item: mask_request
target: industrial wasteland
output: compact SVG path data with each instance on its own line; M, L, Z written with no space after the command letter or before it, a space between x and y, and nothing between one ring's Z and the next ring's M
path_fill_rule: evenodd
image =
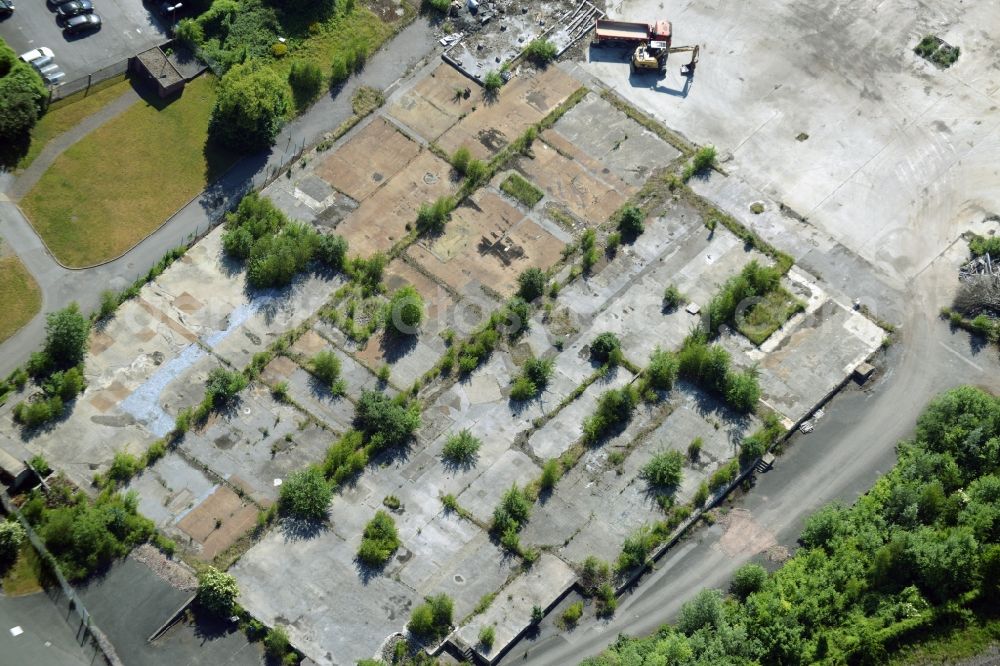
M1000 5L993 1L848 0L672 3L651 0L133 0L0 0L0 666L865 666L1000 665L1000 48Z

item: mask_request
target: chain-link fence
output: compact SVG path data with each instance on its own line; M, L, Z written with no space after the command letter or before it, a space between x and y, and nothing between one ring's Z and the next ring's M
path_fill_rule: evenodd
M89 613L73 588L61 573L54 559L45 547L44 543L11 500L5 489L0 488L0 502L7 513L16 516L25 529L29 540L38 554L43 568L42 577L46 582L44 588L47 595L74 632L76 640L92 664L106 664L112 666L119 666L123 663L118 658L113 647L106 637L93 622Z
M108 79L125 74L128 70L131 58L127 58L85 76L50 88L49 102L51 103L83 91L88 91L92 87Z

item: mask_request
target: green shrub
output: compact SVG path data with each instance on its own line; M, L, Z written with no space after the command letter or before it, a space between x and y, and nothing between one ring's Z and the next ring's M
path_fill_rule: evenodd
M46 315L46 333L44 354L57 369L69 368L80 364L84 359L90 328L90 322L80 311L78 306L75 302L61 310Z
M281 626L277 625L268 631L263 641L267 655L273 658L282 658L290 649L290 640L285 630Z
M630 386L626 386L619 389L613 389L606 391L600 396L595 412L583 421L583 440L589 444L594 444L612 428L629 420L636 406L638 399L635 389Z
M177 22L175 29L175 35L177 39L190 49L194 50L204 41L205 37L203 28L195 19L185 18Z
M417 229L423 233L441 233L445 227L455 206L455 200L447 196L441 196L431 204L424 203L419 207L417 218Z
M477 458L479 449L481 446L481 441L468 430L463 430L448 438L443 448L442 455L443 460L448 464L457 466L474 464Z
M327 386L331 386L340 379L341 369L341 361L334 351L323 350L316 353L310 360L308 365L313 375Z
M969 248L972 255L977 257L986 254L990 254L994 261L1000 260L1000 235L988 237L977 235L973 235L969 242Z
M474 187L480 185L488 179L490 174L490 170L488 164L479 159L472 159L468 162L465 173L466 179L470 187Z
M482 628L479 633L479 642L485 648L486 652L491 652L495 641L495 629L491 624Z
M570 628L575 626L581 618L583 613L584 607L582 601L577 601L569 606L560 617L562 625L566 628Z
M375 451L400 445L406 442L420 425L419 412L414 409L408 409L395 402L382 392L367 390L362 393L356 407L355 422L371 443Z
M651 485L664 488L675 488L679 486L683 475L684 456L678 451L671 450L658 452L642 469L641 476Z
M562 465L558 459L554 458L547 460L543 467L541 476L539 480L539 486L542 490L551 491L562 475Z
M52 470L46 459L40 454L36 454L30 459L29 464L40 476L45 477L51 474Z
M709 479L708 485L711 492L716 492L731 483L737 476L739 472L739 462L734 460L721 467L714 472Z
M624 543L616 565L617 570L624 572L635 567L644 565L649 555L657 543L656 535L648 526L643 525L626 539Z
M492 95L494 96L498 94L503 84L503 80L500 74L494 70L490 70L485 74L483 81L483 86L488 95Z
M392 296L389 303L389 311L387 319L387 324L390 330L400 335L416 335L424 315L424 302L419 293L413 286L407 285L397 290Z
M645 215L641 209L633 205L628 205L621 210L619 217L618 228L624 238L633 239L641 234L644 230Z
M672 388L678 372L678 361L676 356L670 352L664 351L657 346L654 350L651 355L649 364L646 370L646 374L650 386L655 389L662 390L668 390Z
M472 155L468 148L462 146L457 149L451 158L451 163L457 172L465 176L469 164L472 159Z
M541 38L537 38L529 42L524 51L525 57L540 64L546 64L552 61L556 58L557 48L553 42Z
M693 507L703 507L709 496L709 490L706 482L702 482L699 486L692 500Z
M231 614L235 606L236 599L240 593L235 577L210 566L200 574L198 578L197 599L200 605L210 612L220 617L226 617Z
M518 278L518 283L519 287L518 294L526 301L531 302L543 294L545 289L546 277L545 273L540 269L536 267L531 267L521 272Z
M408 628L412 633L421 638L434 640L443 637L449 630L452 624L453 608L453 601L445 593L433 596L427 597L424 603L416 606L412 612Z
M333 86L339 85L348 79L351 73L352 67L343 56L338 55L333 60L331 64L331 72L330 81Z
M688 446L687 451L688 457L692 462L699 461L700 455L703 445L703 441L701 437L695 437Z
M759 386L757 369L752 367L740 373L732 372L728 373L725 384L725 398L727 403L736 410L745 413L753 412L760 398L761 392Z
M528 400L534 397L538 394L539 388L527 377L522 375L515 378L512 386L510 396L512 400L519 401L523 401Z
M606 582L599 587L595 594L596 604L596 614L600 617L604 618L612 616L616 612L618 600L614 589L610 583Z
M663 302L664 309L670 311L675 310L686 301L678 288L673 284L669 284L664 291Z
M205 393L206 400L213 408L220 408L231 402L234 397L247 386L247 378L237 371L229 371L222 367L217 367L210 371L207 379Z
M332 495L332 488L325 478L322 469L316 466L312 466L289 476L280 486L279 501L280 510L287 515L304 520L322 521L326 519L328 510Z
M105 290L101 292L101 302L98 315L99 319L105 319L111 316L117 309L120 303L118 293L112 290Z
M610 332L605 332L598 335L591 344L590 353L592 357L599 362L604 363L616 364L620 358L621 350L621 342L615 334Z
M370 291L378 291L380 287L385 267L388 263L388 259L385 254L378 252L365 259L361 258L356 258L351 262L350 271L351 277L363 287Z
M515 484L505 492L493 514L492 529L496 534L502 535L509 530L519 531L530 517L531 509L531 503L522 489Z
M315 250L315 258L331 270L340 271L344 269L348 248L348 243L342 236L334 234L322 234L316 239Z
M398 535L394 521L388 513L378 510L372 520L365 527L361 544L358 553L359 560L368 566L375 567L383 565L391 558L392 554L400 545Z
M232 149L242 152L250 152L269 147L281 129L290 109L286 85L274 70L251 59L243 63L233 65L220 81L216 91L216 99L210 122L209 130L211 138Z
M115 454L112 462L107 472L107 477L112 480L119 483L126 483L142 469L142 465L138 458L124 451L120 451Z

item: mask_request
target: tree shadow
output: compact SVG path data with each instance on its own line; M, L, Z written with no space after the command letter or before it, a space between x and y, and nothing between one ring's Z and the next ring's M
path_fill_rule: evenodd
M216 640L239 631L239 624L231 621L229 617L224 618L204 609L197 603L192 603L190 607L191 613L191 619L189 623L195 636L203 641Z
M387 325L380 335L378 340L379 348L386 363L391 365L409 354L415 350L418 342L418 336L399 333L391 330L391 325Z
M373 579L378 578L384 575L386 569L393 559L400 556L399 550L406 550L399 546L386 561L380 564L374 565L364 562L357 555L352 559L358 576L363 586L367 586Z
M326 521L321 521L310 519L305 519L290 517L283 517L279 524L279 529L286 543L291 543L308 540L312 539L329 530L329 523Z

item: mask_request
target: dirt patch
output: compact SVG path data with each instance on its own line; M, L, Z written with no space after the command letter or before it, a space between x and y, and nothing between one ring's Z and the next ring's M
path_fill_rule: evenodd
M457 189L450 179L451 166L428 151L424 151L370 197L362 202L361 206L338 226L338 231L350 242L351 254L367 256L377 251L386 251L407 233L407 226L414 223L420 205L444 195L450 195Z
M314 169L315 174L338 190L359 201L368 197L406 166L420 151L420 146L408 139L387 121L378 117L339 149L325 158Z
M576 81L554 66L543 71L513 78L501 91L498 101L489 103L482 99L482 92L476 88L471 95L480 97L479 105L467 116L440 137L439 144L450 153L462 146L468 147L475 157L482 159L491 157L522 133L530 125L541 120L580 86Z
M411 90L400 97L388 110L389 115L396 119L428 141L434 141L463 117L474 109L481 101L477 86L448 64L441 64L428 76L422 80Z
M185 516L176 526L202 546L201 550L198 554L199 559L210 560L237 541L241 535L255 525L258 511L255 506L242 500L237 494L227 487L221 485L206 499Z
M725 532L715 547L719 549L729 557L733 558L743 555L752 555L769 550L777 546L775 535L761 526L753 520L751 513L745 509L733 509L718 522L725 528Z
M626 198L604 179L600 180L590 173L578 162L564 156L543 142L536 142L533 148L534 159L520 159L518 165L534 184L544 190L548 196L561 202L576 216L587 221L592 226L596 226L607 220L613 212L625 203Z

